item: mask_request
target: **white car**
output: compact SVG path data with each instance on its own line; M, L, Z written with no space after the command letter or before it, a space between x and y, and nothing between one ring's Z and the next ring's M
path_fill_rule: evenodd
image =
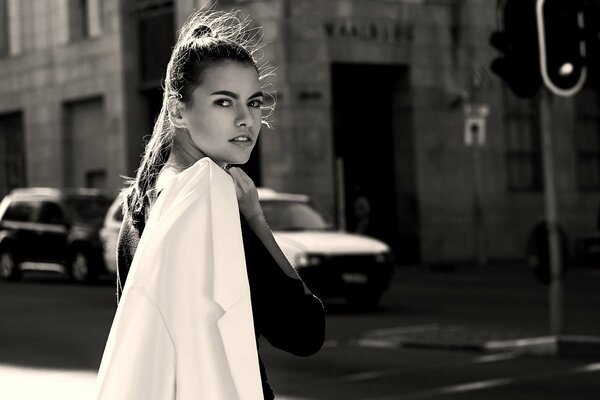
M310 200L308 196L296 194L280 193L270 189L258 188L259 198L264 214L277 242L289 261L313 293L321 298L344 297L351 305L363 308L373 308L377 306L382 294L389 285L394 270L391 250L386 244L376 239L335 229L328 219ZM108 211L100 235L103 245L105 261L108 270L116 275L116 245L122 218L120 202L117 198Z
M117 244L117 240L123 217L121 206L121 197L117 196L106 213L102 227L99 233L100 239L102 243L103 253L104 258L107 271L113 274L117 275L117 264L116 260Z
M335 229L334 225L328 221L327 217L313 204L308 196L295 194L279 193L269 189L258 189L260 202L266 219L278 244L290 262L314 294L322 298L343 297L354 306L365 308L373 308L378 305L381 295L389 285L394 270L392 254L388 245L376 239Z

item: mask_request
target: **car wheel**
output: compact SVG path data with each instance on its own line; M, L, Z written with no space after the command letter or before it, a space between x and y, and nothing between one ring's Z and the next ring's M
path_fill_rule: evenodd
M360 291L362 292L357 292L346 295L346 299L348 303L352 308L363 311L369 311L377 309L382 295L382 291Z
M88 256L81 252L76 252L73 256L70 264L70 268L69 272L72 280L78 283L86 283L93 282L96 278L96 272Z
M18 267L18 263L16 262L13 254L9 251L4 250L0 252L0 277L5 280L11 281L15 281L21 278L21 271Z

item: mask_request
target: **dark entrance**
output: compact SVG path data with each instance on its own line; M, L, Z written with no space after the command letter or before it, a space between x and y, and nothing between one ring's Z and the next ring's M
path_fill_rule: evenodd
M361 233L381 239L391 246L398 263L413 263L419 261L418 218L415 177L414 144L408 68L404 65L332 64L332 76L334 143L335 160L340 160L342 165L346 224L349 231Z

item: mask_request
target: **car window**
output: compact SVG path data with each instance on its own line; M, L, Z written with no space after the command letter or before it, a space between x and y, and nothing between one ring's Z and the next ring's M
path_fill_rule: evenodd
M108 210L112 202L112 199L102 196L72 196L65 198L64 203L68 208L74 219L80 222L96 224L101 225Z
M279 201L269 200L260 202L266 219L271 229L275 231L310 230L329 230L334 228L326 219L323 215L309 204L305 202L295 201Z
M51 224L62 224L66 222L66 219L63 211L59 205L53 202L43 202L39 213L38 222L42 223Z
M8 207L4 215L3 219L7 221L29 222L33 222L37 211L39 207L39 202L29 201L17 200L12 202Z

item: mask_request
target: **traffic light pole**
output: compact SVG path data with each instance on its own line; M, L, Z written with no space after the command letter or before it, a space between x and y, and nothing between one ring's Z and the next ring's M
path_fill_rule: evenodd
M563 288L562 275L562 260L558 229L557 197L555 181L554 154L552 135L552 113L551 94L549 90L543 88L540 92L540 110L541 114L543 161L544 187L545 218L548 225L548 234L550 269L551 280L548 293L550 309L550 330L552 335L557 336L562 333L562 296Z

